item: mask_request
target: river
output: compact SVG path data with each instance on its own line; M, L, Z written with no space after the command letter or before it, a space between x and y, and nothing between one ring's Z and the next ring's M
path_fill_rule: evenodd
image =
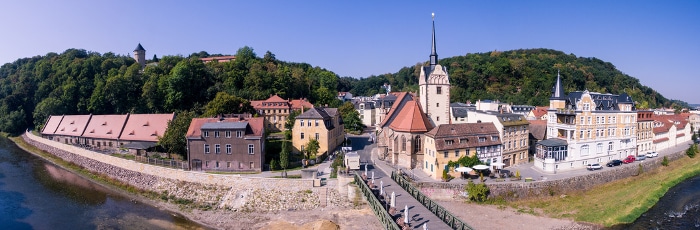
M138 202L70 172L31 154L19 148L10 140L0 137L0 225L2 229L203 229L206 228L177 214Z

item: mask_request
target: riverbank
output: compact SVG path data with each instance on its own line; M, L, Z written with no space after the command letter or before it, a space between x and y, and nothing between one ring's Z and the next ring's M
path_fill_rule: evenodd
M340 226L344 229L377 229L382 228L368 207L354 207L347 201L345 205L334 202L329 207L305 208L291 208L280 211L233 210L229 208L219 208L215 206L201 203L191 197L185 199L169 196L163 199L163 193L136 187L103 174L93 172L72 162L67 161L53 153L49 153L27 142L21 137L15 137L10 139L26 151L42 158L60 167L75 173L80 176L130 198L135 202L141 202L171 212L175 215L179 215L198 223L207 228L232 229L269 229L278 226L287 226L283 229L296 229L293 227L298 225L297 229L305 229L310 226L318 226L322 229L336 229ZM181 191L177 193L170 187L171 194L178 195L185 192ZM297 195L287 198L294 198L305 194ZM266 200L262 198L249 200ZM252 196L260 193L252 192ZM147 178L143 181L153 181ZM158 178L159 183L164 179ZM177 185L183 185L180 181ZM216 186L207 185L211 188Z
M690 158L686 156L677 160L670 162L668 166L661 166L652 170L647 170L641 167L641 174L639 175L595 186L590 190L556 194L546 197L527 199L511 202L507 204L513 208L522 212L562 219L572 219L578 222L586 222L608 227L613 225L631 223L649 209L672 187L686 179L700 174L700 158Z

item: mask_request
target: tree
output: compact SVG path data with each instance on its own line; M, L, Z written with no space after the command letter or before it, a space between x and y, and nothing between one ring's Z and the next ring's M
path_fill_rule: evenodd
M282 173L286 174L286 170L289 165L289 157L290 151L289 142L288 140L284 140L282 144L282 148L280 154L280 159L279 164L282 170L284 170L284 172Z
M317 102L316 104L320 106L323 106L328 105L329 107L336 108L340 105L341 101L336 97L337 93L337 91L333 91L329 89L324 87L319 87L315 92L315 97Z
M352 132L362 132L365 126L362 122L359 117L359 112L355 108L352 102L346 102L338 108L338 111L341 115L343 122L344 122L345 130Z
M285 129L290 130L292 130L294 126L296 118L296 116L297 116L302 113L301 111L297 110L291 110L287 120L285 123Z
M254 110L249 101L229 94L224 92L217 93L215 98L206 105L205 105L203 117L213 117L217 115L231 113L235 114L246 113L252 113Z
M306 150L307 154L306 159L311 159L312 157L316 157L318 153L320 146L319 148L319 144L318 140L311 138L313 139L310 139L307 145Z
M194 106L199 103L208 101L207 93L207 88L212 84L210 74L207 70L205 65L198 58L190 58L179 62L172 70L172 74L167 80L167 84L165 102L165 108L171 110L186 110L193 109Z
M186 141L185 137L190 124L192 120L195 116L195 113L191 111L187 111L179 113L173 120L168 122L168 126L163 136L158 138L158 144L162 147L169 153L173 153L181 155L182 159L186 159L187 153L186 145Z

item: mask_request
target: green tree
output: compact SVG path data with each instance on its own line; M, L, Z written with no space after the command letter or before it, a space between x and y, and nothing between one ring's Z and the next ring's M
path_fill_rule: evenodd
M186 111L180 113L172 120L168 122L168 126L163 136L158 138L158 144L162 147L169 153L173 153L182 156L182 159L186 159L187 154L186 143L187 145L185 136L192 120L195 116L195 113L191 111Z
M319 144L318 140L311 138L307 144L306 151L307 154L306 159L311 159L312 157L316 157L319 151Z
M205 105L203 117L213 117L222 114L234 113L235 114L246 113L250 113L255 112L249 101L229 94L224 92L217 93L215 98L206 105Z
M301 111L297 110L291 110L289 115L285 123L285 129L290 130L292 130L294 126L296 118L296 116L297 116L302 113Z
M344 123L345 130L352 132L362 132L365 126L360 119L359 113L355 108L352 102L344 102L338 109L338 111L341 115L342 119Z
M198 104L208 101L207 92L207 88L212 85L210 73L207 70L204 64L198 58L191 58L179 62L172 70L172 74L167 80L167 84L165 102L165 108L169 110L185 110L192 109Z
M282 170L283 168L284 172L285 174L287 169L289 165L289 157L290 151L289 142L288 140L284 140L282 144L282 148L280 154L280 159L279 164Z
M316 105L323 106L328 105L329 107L336 108L340 105L341 101L336 97L338 91L334 91L324 87L319 87L315 92L315 97L317 101Z
M469 181L467 185L465 185L465 190L466 190L468 194L468 198L472 201L481 202L486 201L487 198L489 193L489 189L484 183L476 184L470 181Z

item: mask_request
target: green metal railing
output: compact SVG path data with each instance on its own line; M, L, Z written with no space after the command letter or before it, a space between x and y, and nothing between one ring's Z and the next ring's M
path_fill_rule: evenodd
M424 206L428 209L445 223L453 229L458 230L472 230L473 228L459 219L442 206L432 200L418 189L416 188L407 180L402 176L393 171L390 177L400 186Z
M392 217L384 207L384 206L374 195L372 191L364 182L356 171L354 177L356 183L359 187L362 193L366 198L370 206L384 228L388 230L397 230L402 229L398 225L393 219Z

